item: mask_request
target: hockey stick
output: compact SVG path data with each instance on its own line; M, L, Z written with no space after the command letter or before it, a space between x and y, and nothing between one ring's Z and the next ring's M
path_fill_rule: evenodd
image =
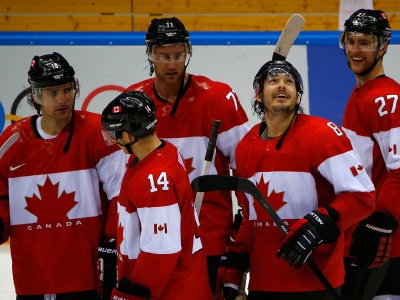
M0 148L0 159L1 159L11 146L18 140L20 135L19 132L16 132L8 138Z
M240 191L248 194L258 201L278 227L282 233L286 234L288 233L288 229L283 221L267 201L253 182L244 178L232 176L220 175L204 175L206 176L201 176L194 179L191 184L193 191L199 191L206 192L210 191L223 190ZM327 290L330 292L334 299L339 300L341 299L339 295L316 265L313 260L309 257L306 261L309 266L316 276Z
M305 19L299 14L295 14L290 17L281 33L275 48L272 58L273 61L282 60L280 61L285 61L290 50L294 42L301 31L305 23Z
M202 169L201 175L208 175L210 169L213 156L216 145L216 141L217 139L221 122L220 120L214 120L212 124L211 132L210 137L207 148L205 158ZM195 199L195 208L198 215L200 214L200 210L202 205L204 194L204 192L197 192Z

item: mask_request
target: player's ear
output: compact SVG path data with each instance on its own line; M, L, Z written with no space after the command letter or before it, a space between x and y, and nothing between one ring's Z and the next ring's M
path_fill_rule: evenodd
M32 93L32 101L33 99L34 103L39 104L38 101L36 94L33 92Z
M259 89L255 89L255 97L257 101L258 102L262 102L261 93Z
M383 48L380 50L379 49L379 53L381 53L381 55L380 59L384 57L383 56L386 54L388 47L389 43L386 41L385 40Z

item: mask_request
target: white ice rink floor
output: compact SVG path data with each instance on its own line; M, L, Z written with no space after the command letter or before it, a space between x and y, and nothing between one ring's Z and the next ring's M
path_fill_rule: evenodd
M13 283L11 267L11 262L10 249L9 244L4 244L0 246L0 300L15 300L16 298L15 291Z

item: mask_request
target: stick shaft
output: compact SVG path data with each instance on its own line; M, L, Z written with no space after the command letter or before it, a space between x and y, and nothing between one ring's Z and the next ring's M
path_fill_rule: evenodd
M20 135L18 132L16 132L8 138L0 148L0 160L8 150L18 139Z
M244 192L250 195L259 202L261 206L265 209L268 214L282 232L282 233L287 234L288 230L283 221L268 202L253 182L247 179L233 176L215 175L207 175L205 176L197 177L192 182L192 188L196 191L203 191L228 190ZM310 256L306 261L306 262L321 283L331 294L336 300L340 300L341 298L333 287L311 258Z
M214 120L212 124L212 126L209 140L202 169L201 173L202 177L204 175L208 175L209 173L215 148L221 122L220 120ZM200 214L200 212L204 196L204 192L197 192L195 199L195 208L198 215Z

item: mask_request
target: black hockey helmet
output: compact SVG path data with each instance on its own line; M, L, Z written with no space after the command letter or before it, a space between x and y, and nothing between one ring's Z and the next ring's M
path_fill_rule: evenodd
M143 92L133 90L131 91L127 91L122 93L109 103L103 111L101 117L102 125L106 128L112 139L116 139L121 131L126 131L136 138L140 138L146 135L150 132L154 130L157 123L155 105L152 99Z
M340 37L340 47L344 49L344 40L346 32L359 32L376 36L378 38L379 48L380 49L386 39L388 41L391 37L391 28L387 16L383 11L379 10L364 9L360 9L355 12L345 21L344 26L344 30Z
M28 81L31 85L32 88L41 88L65 85L69 83L74 83L74 89L77 89L75 78L75 72L73 68L63 56L59 53L53 52L52 54L48 54L41 56L34 56L31 62L30 68L28 72Z
M179 46L184 45L186 54L184 58L186 62L185 65L185 69L188 65L192 54L192 46L189 40L189 32L185 28L184 24L180 20L175 17L170 18L155 18L151 21L149 25L148 30L145 36L146 50L146 54L148 55L150 66L150 77L154 71L153 61L155 61L155 52L156 46L178 45Z
M184 24L178 19L174 17L170 18L163 18L159 19L155 18L150 22L147 33L145 37L146 46L157 45L163 45L172 44L185 43L189 41L189 32L185 28Z
M301 75L293 65L287 61L273 61L271 60L266 63L260 68L255 77L253 83L253 87L255 91L259 93L264 87L264 83L267 78L272 75L278 73L284 73L293 78L295 82L297 93L302 96L303 92L303 83Z

